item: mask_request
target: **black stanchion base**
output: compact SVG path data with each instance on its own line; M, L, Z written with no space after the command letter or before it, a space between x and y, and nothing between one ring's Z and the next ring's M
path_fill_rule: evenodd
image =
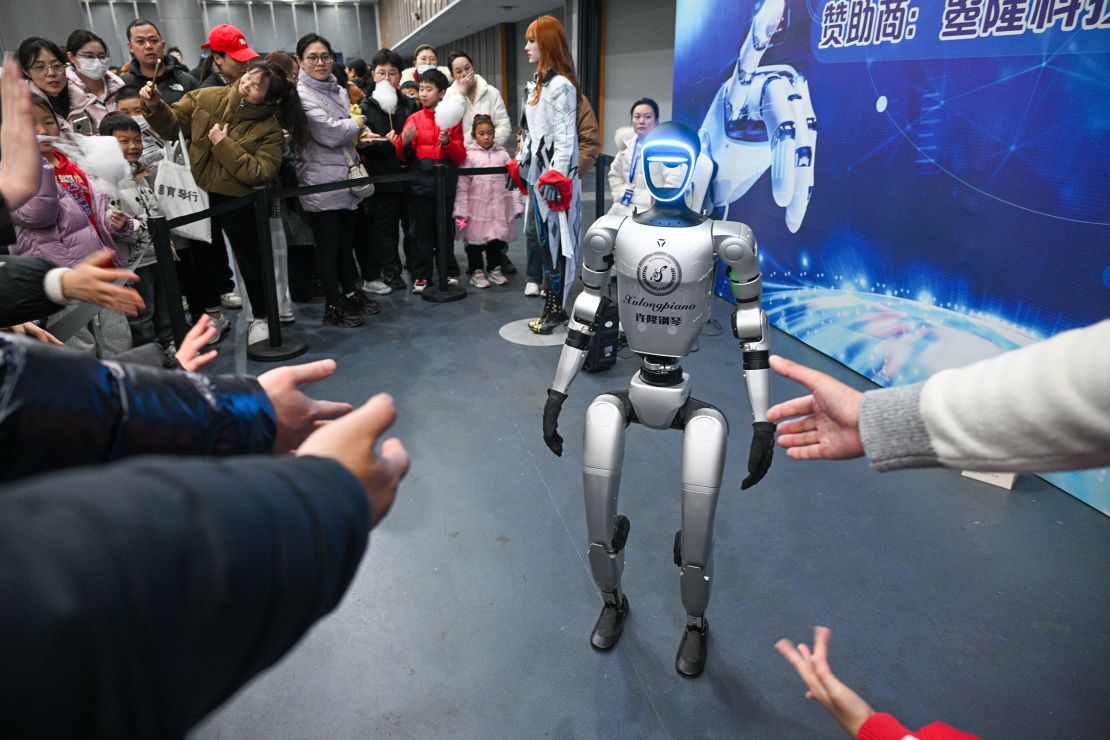
M444 303L456 301L464 299L467 295L466 288L459 286L448 286L446 290L440 290L437 286L429 284L421 294L422 300L438 303Z
M293 358L304 354L308 348L307 342L299 337L290 336L287 331L282 331L282 343L276 346L271 346L268 338L247 346L247 357L252 360L262 362L276 362Z

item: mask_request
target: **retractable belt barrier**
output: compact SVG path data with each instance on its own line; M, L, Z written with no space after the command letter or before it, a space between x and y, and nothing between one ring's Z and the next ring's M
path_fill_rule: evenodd
M254 188L252 194L208 208L202 211L171 219L159 215L148 220L154 245L160 283L164 292L176 343L180 346L189 328L182 302L181 290L173 260L170 232L174 228L247 207L253 207L261 255L262 280L269 332L268 340L248 347L248 357L258 361L279 361L298 356L307 350L307 343L299 337L284 336L280 322L272 246L268 221L273 199L336 191L368 184L400 183L414 180L426 173L412 171L344 180L309 186L271 189L263 186ZM450 214L446 214L446 188L447 166L437 162L434 168L436 186L437 246L439 282L438 289L426 290L422 297L433 302L453 301L466 297L465 287L447 285L447 247L451 245L447 227ZM598 216L603 212L607 164L603 164L609 155L602 155L598 162L596 178ZM507 167L452 168L451 175L486 175L507 174Z

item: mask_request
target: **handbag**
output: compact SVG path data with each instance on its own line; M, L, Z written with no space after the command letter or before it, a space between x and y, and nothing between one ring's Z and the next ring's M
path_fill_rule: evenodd
M348 152L344 149L344 155L347 165L347 180L353 180L368 177L368 173L363 164L358 159L352 160ZM351 193L360 199L368 198L374 194L375 188L373 182L350 187Z
M356 158L352 159L346 148L342 149L347 168L347 180L361 179L369 176L363 164ZM361 200L370 197L375 191L373 182L350 187L351 193ZM307 85L301 84L298 88L298 94L303 95L308 94L322 109L326 110L326 105Z
M172 151L173 141L167 141L164 149L165 157L159 165L154 184L154 190L162 212L168 220L206 210L209 206L209 198L207 192L199 187L191 171L188 149L182 133L178 131L178 141L184 164L178 164ZM211 244L211 219L205 219L170 229L173 235Z

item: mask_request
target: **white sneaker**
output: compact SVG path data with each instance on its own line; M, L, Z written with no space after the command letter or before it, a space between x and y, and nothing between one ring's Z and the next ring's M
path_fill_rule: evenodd
M362 281L362 289L370 293L381 295L387 295L393 292L393 288L392 288L379 278L371 281Z
M220 303L223 308L230 309L238 309L242 307L242 298L237 294L233 292L231 292L220 295Z
M291 311L286 312L279 312L279 322L284 323L294 323L296 319L295 314Z
M505 285L510 281L504 275L501 267L496 267L488 273L487 277L490 283L498 285Z
M524 295L529 296L535 297L540 295L540 285L534 282L528 281L524 289Z
M249 321L248 336L248 345L252 345L269 339L268 323L266 319L254 318Z
M470 278L470 282L474 287L482 289L489 287L490 283L483 270L478 269L473 272Z
M207 342L207 346L216 345L228 333L231 327L231 322L220 313L213 314L208 313L212 325L216 330L216 334Z

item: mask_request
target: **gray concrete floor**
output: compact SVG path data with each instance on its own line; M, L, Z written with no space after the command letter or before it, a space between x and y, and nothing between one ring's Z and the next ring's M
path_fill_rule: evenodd
M624 356L610 372L578 375L561 416L565 456L554 457L542 443L541 412L560 348L524 347L499 338L500 326L539 313L540 301L522 296L523 274L504 288L471 289L465 301L437 306L405 292L381 298L386 310L355 331L320 327L321 306L299 306L295 330L309 341L308 359L336 357L338 373L311 390L318 396L358 402L381 390L394 394L400 412L396 428L414 461L390 516L374 531L360 571L339 608L319 623L283 661L253 682L191 734L193 738L697 738L833 738L843 736L772 647L780 636L810 642L815 623L833 628L832 667L877 709L894 712L913 729L937 718L987 738L1110 738L1110 520L1036 477L1022 475L1011 493L940 469L877 475L863 461L800 463L779 454L763 483L740 493L750 436L738 347L731 335L710 325L684 367L693 376L695 396L721 407L733 426L724 486L717 514L709 665L703 677L691 681L676 675L672 664L684 621L671 549L679 518L680 434L632 427L628 434L620 508L632 522L624 582L633 610L618 648L606 655L592 651L587 638L601 604L587 569L579 464L584 411L598 393L625 386L638 363ZM776 330L773 349L864 389L870 383ZM268 368L245 359L242 320L221 348L218 370L258 373ZM775 399L799 396L800 387L776 378ZM717 300L713 312L724 322L732 307ZM511 256L523 266L523 247L517 243Z

